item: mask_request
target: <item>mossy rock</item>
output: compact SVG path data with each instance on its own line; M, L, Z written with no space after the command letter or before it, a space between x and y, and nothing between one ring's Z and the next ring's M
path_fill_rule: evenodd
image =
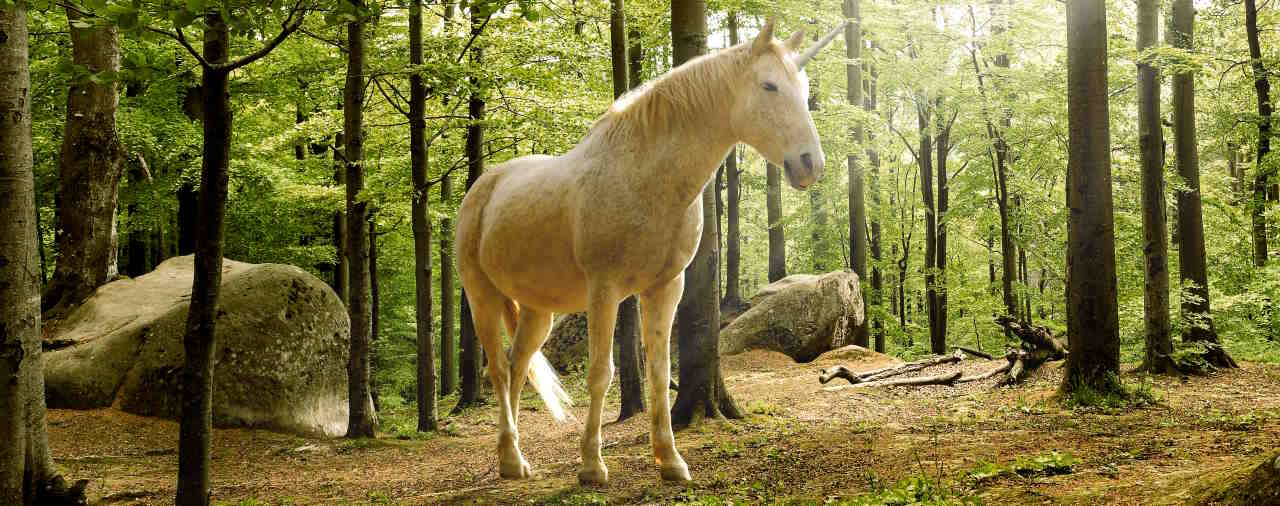
M1219 474L1204 477L1191 487L1193 491L1191 504L1222 506L1245 506L1280 505L1280 450L1272 452L1259 461Z

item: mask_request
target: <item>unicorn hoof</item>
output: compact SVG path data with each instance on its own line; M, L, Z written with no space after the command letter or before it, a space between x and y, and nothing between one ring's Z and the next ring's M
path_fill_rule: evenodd
M500 477L503 479L523 479L531 477L531 466L523 458L518 461L510 464L504 463L500 464Z
M604 467L597 469L583 469L578 474L578 478L580 485L588 485L603 486L608 484L608 472Z
M686 465L678 465L680 466L665 467L661 468L661 476L664 481L677 482L687 482L691 481L691 475Z

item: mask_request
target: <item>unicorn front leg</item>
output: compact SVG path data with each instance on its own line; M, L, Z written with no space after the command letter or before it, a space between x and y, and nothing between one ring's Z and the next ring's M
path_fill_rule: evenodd
M655 287L640 295L642 335L646 358L651 424L651 442L655 461L659 465L662 479L672 481L690 481L691 477L687 465L676 449L671 423L668 390L670 382L670 334L675 311L683 292L684 278L683 273L666 283Z
M611 287L595 286L588 290L588 359L589 363L588 380L591 404L581 444L583 466L578 476L580 483L602 485L608 482L608 472L601 455L602 417L604 398L613 377L614 367L612 353L613 336L618 308L621 298Z

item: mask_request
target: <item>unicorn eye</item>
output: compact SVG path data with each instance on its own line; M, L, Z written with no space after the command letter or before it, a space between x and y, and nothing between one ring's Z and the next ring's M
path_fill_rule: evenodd
M774 83L770 82L763 82L762 85L763 89L770 92L776 92L778 89Z

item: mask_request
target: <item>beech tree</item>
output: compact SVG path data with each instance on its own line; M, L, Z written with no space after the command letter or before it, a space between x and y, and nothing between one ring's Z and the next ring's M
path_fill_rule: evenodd
M1138 109L1139 151L1142 174L1142 202L1144 273L1145 277L1144 296L1145 346L1144 369L1157 373L1174 371L1172 342L1170 336L1169 295L1169 279L1167 255L1167 229L1165 218L1163 131L1160 122L1160 80L1158 68L1153 65L1147 52L1158 42L1159 6L1158 0L1139 0L1138 5L1137 32L1138 66Z
M415 72L410 77L409 117L410 129L410 149L413 192L412 222L414 239L415 261L417 364L418 431L434 431L437 427L435 365L434 348L432 340L432 308L431 219L429 215L429 186L427 182L426 124L425 115L427 92L421 73ZM413 0L409 7L409 39L410 65L423 65L423 0Z
M1107 31L1105 2L1101 0L1070 0L1067 5L1067 78L1069 131L1067 196L1068 220L1066 261L1068 356L1062 387L1064 393L1086 388L1104 392L1119 390L1119 324L1116 281L1114 228L1107 87Z
M1252 232L1254 254L1253 259L1255 266L1260 267L1267 265L1268 254L1267 222L1265 212L1267 197L1267 186L1274 170L1265 163L1270 153L1272 130L1271 121L1273 109L1270 96L1269 74L1264 64L1259 38L1257 0L1244 0L1245 24L1258 111L1254 182L1251 204Z
M115 118L119 97L117 81L120 68L120 47L116 27L105 20L89 18L76 8L67 6L66 11L71 33L73 64L84 66L84 74L73 79L67 94L65 124L60 156L59 195L76 205L59 206L57 214L57 259L52 278L42 297L42 308L54 317L78 304L117 274L117 236L115 216L119 199L118 188L124 171L126 152L117 135Z
M852 131L853 147L846 157L848 173L848 214L849 218L848 237L850 267L864 283L867 279L867 255L866 204L864 175L858 164L858 150L863 144L864 132L862 124L854 124ZM862 46L859 0L844 0L842 4L842 15L853 22L846 23L844 33L847 59L846 71L847 102L853 106L862 106L863 81L861 55ZM868 317L855 329L852 344L869 347ZM864 312L871 312L866 303L867 297L862 293Z

